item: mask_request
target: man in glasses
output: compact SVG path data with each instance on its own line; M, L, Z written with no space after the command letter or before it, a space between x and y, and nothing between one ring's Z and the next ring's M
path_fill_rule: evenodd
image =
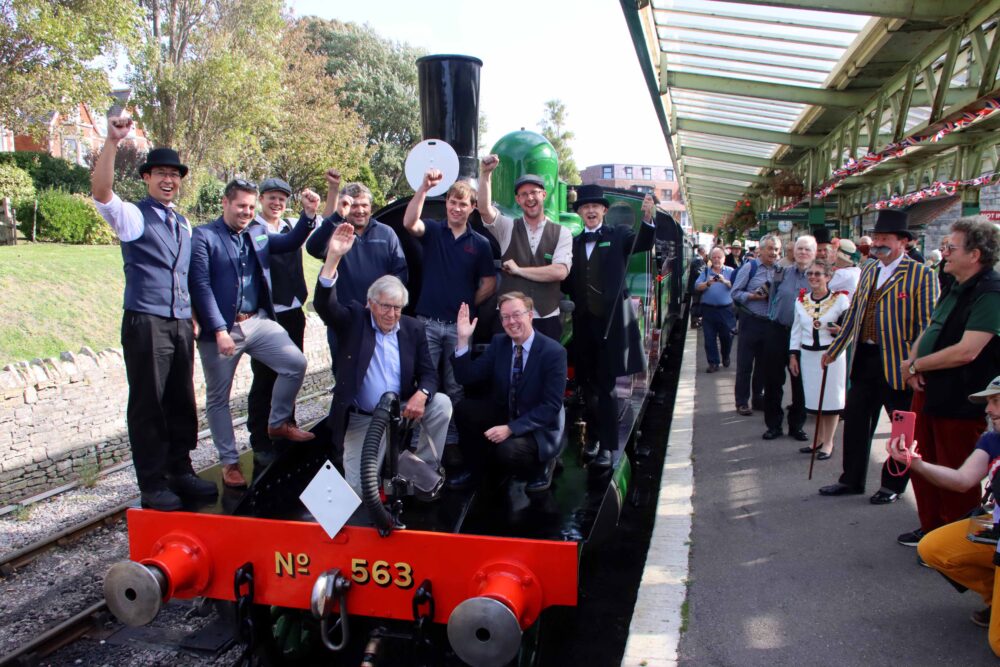
M334 446L343 450L344 477L358 495L362 495L360 472L362 446L374 409L386 391L397 393L403 406L402 416L422 424L414 454L437 475L453 407L449 397L438 390L437 373L430 359L424 323L401 313L408 300L408 291L400 280L392 275L385 275L375 280L367 291L365 306L357 302L343 303L335 286L340 279L339 270L343 259L357 245L357 236L351 224L343 222L331 235L315 291L314 304L317 312L338 338L339 367L344 370L336 383L329 421ZM387 445L383 439L380 461ZM432 492L423 500L432 500L436 494Z
M175 210L174 201L188 169L171 148L160 148L150 151L139 170L149 195L137 203L125 203L113 192L114 166L118 145L132 131L133 121L127 116L109 116L106 140L92 175L92 193L98 209L120 239L126 280L122 329L122 348L129 387L127 424L131 451L143 507L164 511L181 510L181 496L215 497L216 485L195 476L188 453L197 446L197 417L193 379L194 338L188 276L191 253L191 225Z
M223 466L223 484L237 488L247 486L239 464L229 400L235 370L243 352L265 364L277 375L272 392L267 434L272 440L307 441L315 436L298 428L293 418L294 403L305 374L306 358L275 318L270 255L293 252L302 246L316 223L319 195L307 189L300 194L304 210L292 231L287 234L271 234L256 217L257 184L237 178L226 185L222 200L223 215L213 222L195 229L192 240L191 290L195 314L199 324L198 347L206 380L206 414L210 429Z
M552 338L536 335L532 322L533 301L521 292L507 292L498 298L500 319L505 333L494 336L485 352L472 360L469 347L478 319L470 319L469 306L463 303L458 313L456 354L453 361L456 380L465 385L490 382L492 396L481 399L467 398L457 405L455 414L464 468L449 481L449 487L455 489L469 488L478 482L490 460L495 460L526 482L526 493L541 493L549 488L560 445L565 419L563 400L566 385L567 355L561 344Z
M502 214L492 203L492 173L500 163L496 154L485 157L481 162L478 199L478 207L483 223L500 245L503 274L501 288L503 292L519 291L530 297L534 305L533 316L533 328L557 341L561 339L562 329L559 307L561 296L560 284L569 274L572 263L572 237L568 229L548 219L545 214L544 203L547 196L544 181L540 176L532 174L521 175L514 183L515 199L523 214L516 220Z

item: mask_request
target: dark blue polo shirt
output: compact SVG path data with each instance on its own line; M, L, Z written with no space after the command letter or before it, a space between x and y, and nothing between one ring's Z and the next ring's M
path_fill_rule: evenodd
M423 277L421 293L416 308L416 314L453 323L456 319L459 306L464 302L473 308L475 292L478 288L480 279L496 275L491 246L487 239L467 226L465 232L456 239L445 221L424 220L425 232L419 239L423 249Z

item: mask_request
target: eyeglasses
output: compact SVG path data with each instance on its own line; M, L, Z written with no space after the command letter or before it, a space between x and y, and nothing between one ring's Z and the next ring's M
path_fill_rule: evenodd
M819 277L824 276L827 274L825 272L821 271L808 271L804 274L808 277Z
M386 304L373 300L373 303L378 306L383 313L387 313L392 312L397 313L401 313L403 307L402 305Z
M509 322L514 320L519 319L528 313L528 311L521 310L510 313L506 315L501 315L500 318L501 322Z
M252 181L240 178L236 178L231 181L229 185L235 186L241 189L256 191L259 189L256 183Z
M944 244L939 248L943 252L948 252L950 253L963 247L958 245L948 243L950 244Z
M171 170L154 168L150 173L154 176L162 178L175 178L179 179L182 178L180 172L176 170L170 169Z
M545 190L535 189L535 190L519 192L516 196L516 198L527 198L533 196L538 197L545 194Z

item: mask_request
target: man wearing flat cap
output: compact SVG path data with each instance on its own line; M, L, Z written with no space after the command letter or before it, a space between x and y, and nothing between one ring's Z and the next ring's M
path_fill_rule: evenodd
M623 280L631 253L650 251L655 235L655 202L651 195L646 195L642 205L642 224L635 231L632 224L607 225L603 224L610 205L599 185L579 186L573 207L583 220L586 229L574 239L572 269L562 288L574 302L572 351L578 386L584 397L599 444L592 465L598 468L612 467L618 446L618 405L615 387L617 377L642 372L645 367L640 331L629 300L629 292Z
M503 276L497 293L519 292L531 298L534 304L533 325L535 330L558 341L562 334L559 306L561 295L560 284L569 274L572 263L572 237L568 229L546 218L544 203L547 195L544 180L539 175L525 174L516 180L514 186L515 199L523 214L516 220L502 214L492 203L492 173L500 163L498 155L489 155L481 161L477 206L486 229L495 237L500 246Z
M147 187L148 197L134 204L124 202L113 193L114 165L118 145L130 132L134 123L128 116L109 116L106 141L92 174L92 194L100 213L120 238L126 280L122 329L122 348L129 388L126 417L131 451L143 507L164 511L181 510L181 497L213 497L218 493L215 485L195 476L188 453L196 447L198 426L193 381L194 334L188 276L191 253L191 226L175 209L174 203L187 170L176 152L166 147L151 150L139 171Z
M272 254L270 258L270 268L275 321L287 332L290 339L299 350L303 350L306 319L303 307L309 294L304 277L301 246L289 252ZM259 462L266 465L273 459L273 443L267 433L268 420L273 388L278 374L258 359L251 358L252 382L248 397L247 427L250 433L250 446ZM271 235L288 234L293 230L293 221L284 217L288 200L293 194L290 184L280 178L272 177L260 182L260 212L256 218Z
M823 363L828 365L851 345L850 382L844 413L843 473L836 484L821 487L820 494L830 496L864 493L871 443L883 407L890 416L893 410L909 410L912 393L900 369L913 343L930 322L931 313L938 296L938 282L932 270L906 256L906 242L912 235L908 229L906 215L900 211L884 210L879 213L873 235L872 256L878 260L863 267L857 290L841 330L823 357ZM892 476L883 465L881 487L869 500L874 504L887 504L895 501L905 488L908 478Z

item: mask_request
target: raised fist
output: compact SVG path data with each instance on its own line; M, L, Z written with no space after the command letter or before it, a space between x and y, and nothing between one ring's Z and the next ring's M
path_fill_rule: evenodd
M341 218L346 219L350 212L351 207L353 203L353 198L346 194L339 197L337 205L337 212Z
M320 201L319 195L310 189L306 188L301 192L300 197L304 211L307 217L314 218L316 214Z
M341 177L339 170L332 168L327 170L325 174L328 185L332 191L339 192Z
M425 192L431 190L443 180L443 175L441 171L434 168L429 168L425 174L423 179L422 188Z
M491 154L482 159L481 164L481 175L486 176L492 173L499 164L499 157L495 154Z
M132 118L125 114L118 116L109 116L108 121L107 136L108 140L116 143L127 137L133 127L134 123Z

